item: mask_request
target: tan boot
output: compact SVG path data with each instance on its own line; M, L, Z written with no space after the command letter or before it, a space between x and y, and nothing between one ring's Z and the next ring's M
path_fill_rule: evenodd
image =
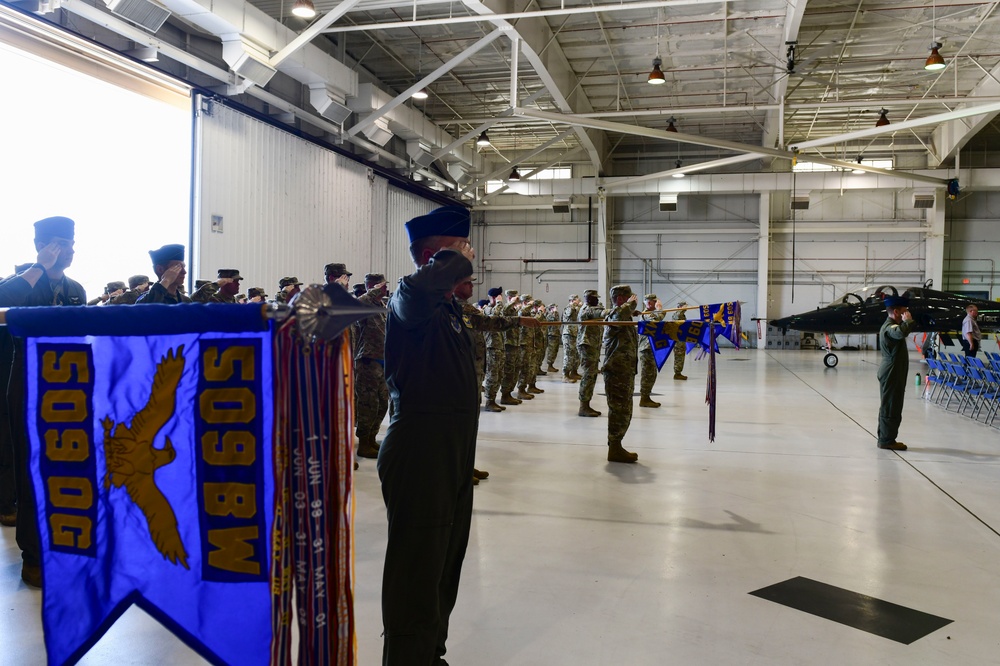
M357 455L360 457L373 459L378 457L379 448L374 435L370 435L363 438L359 438L359 443L357 451Z
M528 391L535 394L541 394L545 392L545 391L539 388L533 383L528 387Z
M503 392L501 396L500 405L519 405L522 401L516 398L509 392Z
M473 474L472 481L472 485L475 486L479 485L480 480L474 475Z
M494 399L489 399L484 406L484 411L491 412L501 412L506 409L497 404Z
M482 480L489 478L489 471L481 470L474 468L473 473L474 478Z
M516 398L520 400L532 400L535 396L529 392L527 386L523 387L519 387L518 392Z
M673 379L676 380L686 380L689 378L678 371L676 374L675 372Z
M626 463L635 463L638 458L637 454L626 450L623 448L620 442L609 442L608 447L608 454L607 459L609 462Z
M639 404L640 407L651 408L657 408L661 406L661 403L653 401L649 396L641 396Z
M553 373L557 373L558 369L554 367L553 363L549 363L546 369L547 371L548 372Z
M583 379L582 375L581 375L577 372L574 371L571 375L571 378L576 380L579 381Z
M563 383L575 383L578 381L574 376L570 375L566 375L563 379Z
M586 417L596 417L601 416L601 412L595 410L591 408L588 401L580 401L580 407L578 413L579 416Z

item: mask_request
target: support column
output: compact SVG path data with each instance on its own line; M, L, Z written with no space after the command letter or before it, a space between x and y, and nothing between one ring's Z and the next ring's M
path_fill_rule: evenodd
M943 269L945 226L945 202L946 194L944 189L936 189L934 200L934 206L926 211L927 230L925 242L925 280L933 280L933 288L939 290L945 290L943 279Z
M756 318L768 319L769 290L769 264L770 214L771 196L769 192L762 192L759 196L759 218L757 288L757 297ZM757 342L759 350L766 350L767 336L766 321L761 323L761 337ZM756 334L756 330L752 330L751 334Z
M595 250L598 263L597 277L598 281L597 290L602 302L607 304L610 297L609 293L612 261L611 248L608 243L607 198L605 190L601 186L598 190L598 201L596 227L596 246Z

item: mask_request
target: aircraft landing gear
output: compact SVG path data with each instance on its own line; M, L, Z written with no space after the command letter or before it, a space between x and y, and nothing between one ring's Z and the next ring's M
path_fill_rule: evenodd
M832 368L836 367L839 361L838 356L834 353L830 352L824 356L823 360L824 364L827 368Z

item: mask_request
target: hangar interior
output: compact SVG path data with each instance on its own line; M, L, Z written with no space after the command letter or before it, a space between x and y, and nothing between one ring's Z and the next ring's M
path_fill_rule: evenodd
M189 279L209 277L223 264L266 286L291 273L318 283L324 263L343 260L357 274L378 270L394 280L412 270L401 223L442 203L458 200L472 207L479 297L491 286L511 287L562 306L569 294L624 282L669 302L743 301L744 319L773 319L832 302L846 292L868 284L921 285L995 298L1000 201L1000 3L971 0L674 0L613 3L350 0L300 3L289 0L27 0L0 3L0 45L146 96L191 109ZM862 350L831 372L813 354L767 350L767 331L747 326L752 349L728 350L720 363L720 429L715 443L705 444L704 365L689 359L690 382L657 381L664 410L639 410L628 438L641 463L624 471L602 461L604 420L575 417L576 387L543 377L541 400L481 419L480 457L492 476L477 489L475 526L451 643L453 663L985 663L995 658L990 619L997 604L996 430L908 394L903 429L912 451L901 455L873 448L877 356L870 335L840 339ZM908 645L763 602L747 593L798 575L955 620L954 624ZM358 470L357 556L360 663L377 663L380 628L378 594L385 518L373 464ZM21 586L13 533L0 529L5 660L42 663L39 595ZM200 658L134 609L80 663L106 663L126 649L137 663L198 663ZM75 149L74 137L23 121L49 155ZM314 6L310 19L292 13L302 3ZM112 178L95 195L114 197Z

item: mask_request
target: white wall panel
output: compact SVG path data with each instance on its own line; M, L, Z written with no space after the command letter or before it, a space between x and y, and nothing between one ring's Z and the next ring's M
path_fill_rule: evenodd
M419 196L398 190L364 165L221 104L205 102L197 126L199 164L197 169L192 278L214 278L217 268L237 268L245 278L243 287L260 286L272 295L281 276L295 275L305 282L322 282L325 263L344 262L354 274L352 281L359 282L366 272L384 272L390 281L412 271L403 225L410 217L430 211L436 204ZM222 216L222 233L212 231L212 216Z

